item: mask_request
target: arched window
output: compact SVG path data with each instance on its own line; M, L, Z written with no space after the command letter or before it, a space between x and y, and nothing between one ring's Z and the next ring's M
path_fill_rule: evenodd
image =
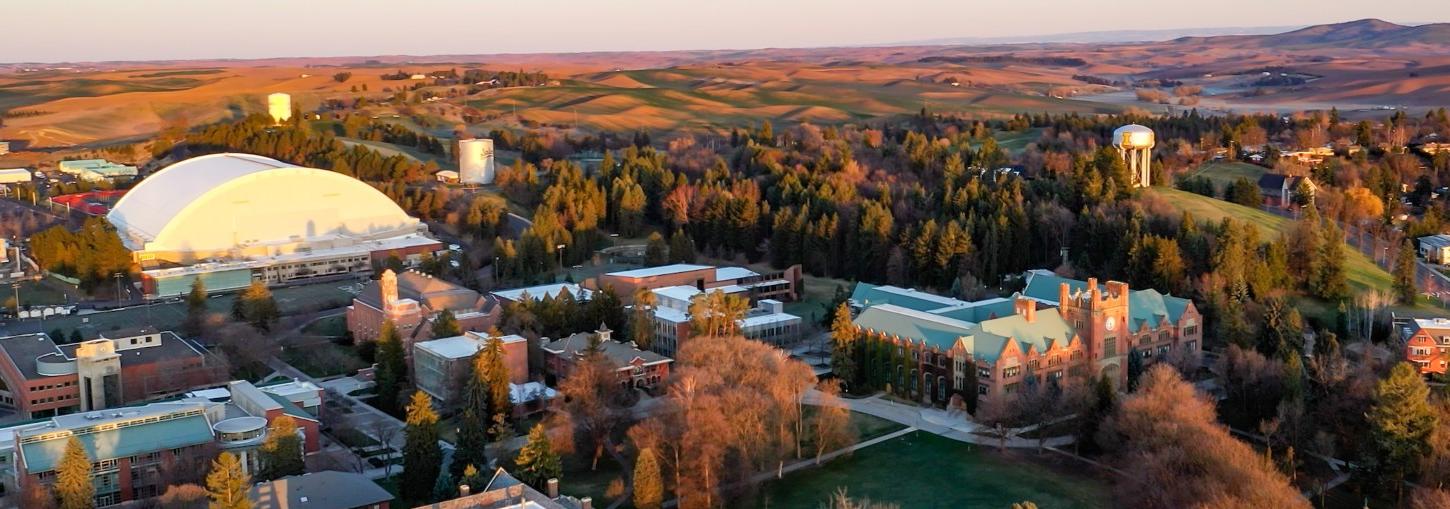
M937 400L947 400L947 391L946 380L944 376L938 376L937 381Z

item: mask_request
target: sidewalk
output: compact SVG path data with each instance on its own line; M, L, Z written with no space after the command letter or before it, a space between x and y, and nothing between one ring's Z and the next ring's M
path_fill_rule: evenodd
M841 399L853 411L878 417L955 440L979 445L995 447L999 446L999 438L979 434L988 431L986 427L969 420L967 415L934 408L928 408L890 401L878 396L859 399ZM1016 435L1031 428L1009 430L1009 436L1002 445L1012 448L1036 448L1040 445L1055 447L1070 445L1076 438L1071 436L1051 437L1040 443L1037 439L1022 438ZM819 404L820 393L813 389L805 394L806 404Z

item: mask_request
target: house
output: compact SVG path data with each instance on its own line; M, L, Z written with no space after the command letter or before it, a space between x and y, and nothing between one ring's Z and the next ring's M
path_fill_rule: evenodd
M249 492L253 509L389 509L393 496L386 490L362 474L352 472L322 471L300 475L288 476L254 485Z
M1196 361L1202 345L1202 318L1190 300L1164 295L1154 290L1130 290L1126 283L1071 280L1046 271L1028 271L1026 288L1011 297L969 302L898 288L859 284L850 301L859 311L853 321L871 351L893 351L893 357L907 360L884 373L880 364L867 363L867 378L882 381L923 402L940 406L952 405L968 386L968 377L974 377L979 401L1006 401L1028 384L1082 383L1102 375L1124 388L1130 354L1147 363L1176 357Z
M462 330L487 330L495 324L500 314L495 302L473 290L415 271L395 273L390 269L384 271L379 280L366 283L346 312L348 328L356 341L373 341L377 339L384 322L391 321L405 344L405 351L411 352L413 342L430 339L433 320L445 310L451 312Z
M1286 208L1292 205L1294 197L1302 182L1309 191L1309 196L1311 200L1318 187L1308 177L1284 175L1282 174L1266 173L1259 178L1258 185L1260 193L1264 200L1265 205L1271 207Z
M1311 166L1322 163L1324 159L1334 156L1334 149L1330 146L1323 146L1321 147L1315 147L1303 150L1281 152L1280 157L1284 159L1292 159L1298 163Z
M1443 375L1447 373L1447 362L1450 362L1450 318L1413 318L1400 324L1400 333L1406 349L1406 360L1416 365L1422 375L1434 374Z
M612 365L621 386L648 390L658 388L660 383L668 378L672 359L651 351L641 350L631 342L626 344L612 340L612 332L602 323L600 328L593 333L582 332L544 343L542 349L546 354L545 367L546 375L556 380L568 379L577 364L587 356L591 348L595 348Z
M1418 243L1420 255L1427 263L1438 264L1445 264L1450 261L1450 235L1441 234L1418 238Z
M533 509L593 509L591 497L576 498L559 495L558 490L558 479L549 479L547 486L547 493L543 493L520 481L501 468L497 468L488 483L477 493L470 493L466 485L459 488L461 497L418 507L414 509L510 509L514 508Z

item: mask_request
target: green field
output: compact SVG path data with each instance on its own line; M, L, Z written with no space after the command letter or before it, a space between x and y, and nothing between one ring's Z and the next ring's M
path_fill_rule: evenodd
M1227 186L1242 178L1256 184L1260 177L1269 171L1261 166L1239 162L1210 162L1202 165L1195 171L1185 176L1186 178L1201 177L1206 178L1212 182L1217 192L1221 194Z
M733 508L814 509L825 506L826 499L839 488L846 488L851 497L895 504L903 508L1009 508L1012 503L1030 500L1043 508L1064 509L1109 507L1108 483L1100 479L1082 475L1073 475L1018 458L1003 457L973 445L919 431L856 451L851 457L839 459L819 468L796 472L768 485L756 496L736 501Z
M1221 221L1225 216L1254 224L1260 231L1262 241L1271 240L1288 231L1292 224L1290 219L1261 210L1219 200L1184 191L1161 187L1154 187L1148 192L1163 198L1168 203L1182 211L1187 212L1200 221ZM1392 277L1361 252L1351 246L1346 245L1346 266L1351 286L1356 290L1389 290L1392 283Z

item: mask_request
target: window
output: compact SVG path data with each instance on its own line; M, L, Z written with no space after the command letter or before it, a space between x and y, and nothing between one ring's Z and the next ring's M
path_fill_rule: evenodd
M1106 338L1104 341L1104 349L1103 347L1104 356L1109 357L1116 356L1116 338Z
M979 395L987 395L990 390L990 386L983 384L978 385L978 391ZM53 476L55 472L50 472Z
M937 400L947 400L947 386L945 378L946 377L938 376L937 383Z
M1003 369L1003 377L1009 378L1014 377L1020 374L1021 368L1020 366L1011 366Z
M986 368L978 367L978 374L979 378L991 378L991 372L990 368Z
M1084 354L1081 350L1077 350L1070 353L1070 360L1077 361L1082 359Z
M1171 349L1171 345L1163 345L1158 348L1158 354L1161 356L1165 356L1169 353Z
M1004 393L1010 394L1016 393L1018 388L1020 384L1018 383L1010 383L1004 386Z
M1145 334L1139 338L1139 346L1147 346L1150 342L1151 336Z
M1048 367L1052 367L1060 365L1062 361L1061 357L1055 355L1048 358Z
M1183 336L1192 336L1196 334L1197 330L1197 326L1188 326L1183 329Z
M1198 349L1196 341L1188 341L1184 346L1191 352L1197 351Z

